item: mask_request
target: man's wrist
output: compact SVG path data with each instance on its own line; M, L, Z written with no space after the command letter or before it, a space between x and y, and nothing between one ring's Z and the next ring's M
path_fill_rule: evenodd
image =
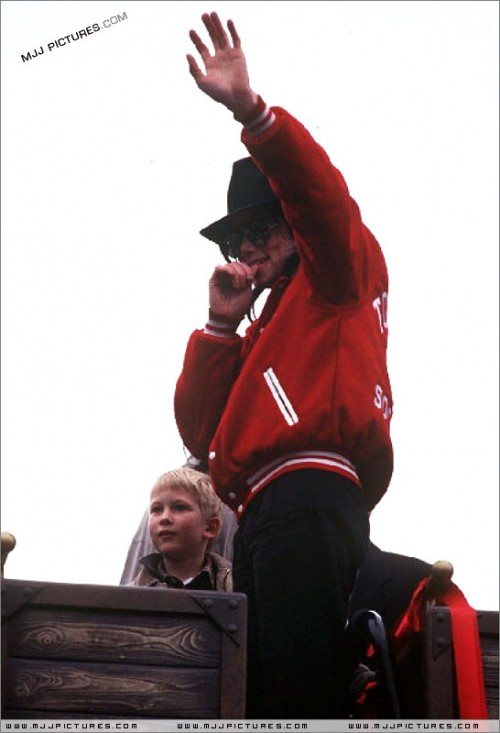
M250 134L254 135L258 135L265 131L274 123L275 119L274 113L266 104L259 94L252 108L248 110L246 114L242 115L234 114L234 118L241 123Z
M230 338L234 336L242 318L235 318L230 316L219 314L210 308L209 311L209 317L204 329L204 333L221 337Z
M259 99L258 95L252 90L247 90L246 92L242 92L239 94L235 94L232 111L235 119L241 121L251 115Z

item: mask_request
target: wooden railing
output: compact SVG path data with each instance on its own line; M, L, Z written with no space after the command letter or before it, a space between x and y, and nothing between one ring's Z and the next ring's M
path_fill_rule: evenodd
M246 619L246 596L236 593L48 583L3 579L2 584L2 718L40 718L243 718L245 714Z

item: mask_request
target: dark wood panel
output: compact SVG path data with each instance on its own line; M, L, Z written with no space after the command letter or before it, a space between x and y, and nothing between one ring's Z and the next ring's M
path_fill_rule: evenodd
M50 609L26 607L9 619L9 656L20 657L93 661L125 662L156 665L179 666L220 667L220 632L207 618L188 615L158 614L150 615L116 612L112 614L103 612L73 609Z
M124 610L156 612L166 610L173 612L204 614L198 603L193 601L192 594L185 590L168 589L168 595L162 595L162 589L145 587L91 585L54 583L26 580L7 579L1 583L11 594L17 590L20 597L24 597L25 601L41 605L64 607L97 608L105 608L109 610ZM212 598L214 594L209 591L197 591L196 596Z
M499 678L498 661L498 656L489 656L483 654L482 658L483 666L483 670L484 680L486 685L495 686L498 688Z
M225 660L221 667L220 685L223 692L221 700L220 718L238 718L240 711L246 710L246 676L245 672L246 660L246 641L241 648L241 654L235 655L232 651L232 645L227 636L222 636L222 658Z
M83 718L88 717L243 718L244 714L247 598L242 594L184 590L59 584L20 580L2 580L2 651L3 715L10 717Z
M15 720L27 719L31 720L44 719L48 720L55 719L67 719L68 717L72 720L96 720L96 716L91 713L71 713L70 717L66 712L60 712L33 710L24 710L16 708L5 708L2 714L2 720L6 719ZM100 713L98 717L101 720L117 720L115 719L131 720L132 716L127 716L109 715ZM134 713L133 720L140 719L146 721L151 719L151 716L140 716ZM90 727L86 730L92 730Z
M46 711L63 714L68 717L75 713L116 716L130 716L208 718L219 718L219 675L217 670L149 667L78 663L10 659L6 666L6 691L5 708Z
M480 634L490 634L498 638L499 632L499 611L477 611L478 626Z
M484 682L485 682L485 691L488 713L488 718L497 720L499 717L499 648L498 636L485 635L481 635L481 642Z
M490 719L498 720L499 714L499 613L491 611L486 612L478 611L478 625L479 629L485 687L485 693L489 720Z
M12 619L29 606L33 608L64 609L76 608L91 613L104 609L110 613L159 614L167 613L176 615L209 618L220 631L228 635L236 646L246 643L246 597L240 593L223 593L212 591L195 591L170 589L97 586L47 583L13 580L2 580L2 619Z
M452 638L450 609L446 607L433 607L427 612L426 623L425 686L427 705L426 710L428 718L455 718L459 716ZM498 612L486 612L478 611L477 615L482 659L485 695L489 719L498 719L499 709L498 697L499 677L499 661Z

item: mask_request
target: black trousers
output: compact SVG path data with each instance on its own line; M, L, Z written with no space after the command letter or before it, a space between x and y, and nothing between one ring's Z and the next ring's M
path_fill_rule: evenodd
M360 489L344 476L318 470L305 469L283 475L263 489L249 504L235 537L233 571L235 590L247 594L249 617L248 640L248 683L247 718L331 719L347 717L346 692L351 677L345 630L349 597L365 553L369 537L368 515Z

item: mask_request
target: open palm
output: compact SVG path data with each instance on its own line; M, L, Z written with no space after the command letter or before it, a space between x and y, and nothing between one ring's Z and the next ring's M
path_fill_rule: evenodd
M191 54L187 55L190 72L199 88L214 100L223 104L234 113L244 115L254 102L255 95L251 92L245 56L241 48L241 43L233 22L229 19L228 24L231 42L217 14L213 13L201 16L214 47L215 52L211 53L194 29L188 34L200 55L205 67L205 73L201 70L196 60Z

